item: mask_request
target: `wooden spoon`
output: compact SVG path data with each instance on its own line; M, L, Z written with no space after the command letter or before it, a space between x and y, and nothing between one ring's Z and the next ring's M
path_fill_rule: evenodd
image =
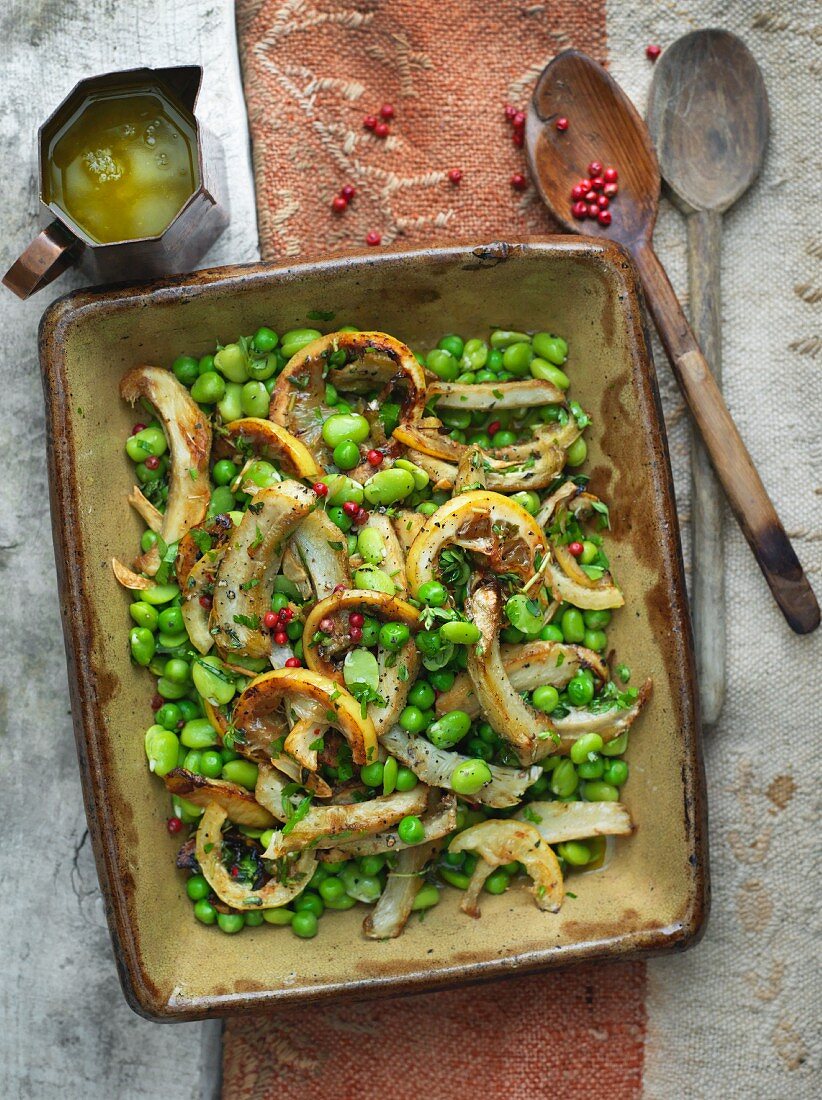
M748 188L760 172L767 143L769 123L768 97L760 69L742 40L728 31L709 29L686 34L666 49L654 70L648 109L648 123L664 181L687 219L689 254L690 314L696 335L717 382L721 386L721 342L720 279L721 217ZM702 441L695 435L692 441L692 549L691 600L703 724L713 726L721 713L725 689L725 606L721 495Z
M637 266L649 306L675 374L732 509L779 606L793 631L807 634L820 624L820 609L800 563L758 475L663 268L651 245L660 191L659 169L646 127L630 101L602 66L578 51L568 50L558 55L542 72L532 97L526 125L526 145L530 168L541 195L558 222L567 230L617 240L630 251ZM571 214L570 193L593 159L619 169L619 194L611 206L612 224L606 228L591 220L576 222ZM556 119L563 116L570 120L567 131L556 130Z

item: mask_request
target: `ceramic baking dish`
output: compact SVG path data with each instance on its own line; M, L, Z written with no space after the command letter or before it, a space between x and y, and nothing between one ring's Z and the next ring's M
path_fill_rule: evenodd
M557 238L528 244L492 244L385 253L289 266L251 266L214 270L135 288L79 291L53 304L41 324L41 360L47 411L52 516L76 738L88 819L122 983L131 1007L152 1018L189 1019L334 997L360 997L428 988L587 960L680 950L698 939L709 904L703 779L692 646L668 452L637 282L630 261L618 247L584 239ZM618 842L603 870L576 876L560 915L541 913L525 889L485 899L480 921L460 914L455 891L393 941L369 942L361 936L362 907L329 916L316 939L307 942L267 925L231 938L196 923L173 861L179 841L167 835L168 794L147 772L142 735L150 720L151 678L129 661L127 600L108 567L111 556L130 557L141 527L124 500L133 475L122 445L135 415L117 398L120 375L135 362L169 364L178 353L200 355L264 323L279 331L309 324L330 330L343 322L387 331L418 348L442 331L483 332L490 326L561 331L572 347L573 394L593 416L587 466L593 491L609 501L614 524L608 550L628 602L609 628L609 639L639 677L654 677L653 700L630 737L631 777L623 795L637 826L635 836Z

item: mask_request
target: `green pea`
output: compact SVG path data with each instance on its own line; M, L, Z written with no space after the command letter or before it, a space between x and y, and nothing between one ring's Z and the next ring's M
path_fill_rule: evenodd
M459 764L451 774L449 785L456 793L469 796L476 794L492 779L492 774L487 763L480 759L469 759Z
M360 777L363 783L367 786L373 788L381 786L383 782L384 765L378 761L373 762L375 763L363 766L360 770Z
M209 656L197 658L192 671L194 685L201 696L217 706L227 704L233 698L236 691L235 681L220 659L216 657Z
M230 382L225 385L225 392L223 396L217 403L217 408L224 423L230 423L243 417L242 400L243 385L239 383Z
M592 701L594 694L593 678L589 670L579 670L569 682L566 689L570 703L575 706L584 706Z
M496 733L490 723L486 722L481 722L477 728L478 734L481 740L490 745L496 745L499 740Z
M595 559L599 552L598 548L595 543L586 540L582 542L583 550L579 559L582 564L591 564Z
M286 360L290 359L294 355L303 348L315 340L320 338L322 334L319 330L311 328L298 329L290 330L283 334L281 340L281 351Z
M382 884L379 878L364 874L353 861L349 861L339 874L349 896L367 904L375 902L379 897L382 891Z
M129 610L131 617L138 627L149 631L153 631L157 629L159 617L157 612L154 607L142 600L138 600L130 605Z
M194 916L200 922L206 925L212 925L216 923L217 919L217 911L213 905L206 899L201 899L196 902L194 906Z
M214 370L214 356L210 354L206 354L199 359L197 363L198 374L200 375Z
M401 458L394 461L394 469L398 469L403 470L411 474L414 482L414 486L417 491L423 490L430 484L430 477L422 468L406 459Z
M571 747L569 755L572 761L576 764L580 764L588 760L590 755L600 753L603 748L603 739L599 734L593 733L588 733L580 736Z
M461 357L466 346L460 336L455 334L449 334L439 339L438 348L446 351L457 360Z
M533 351L529 343L518 342L507 346L503 354L503 365L505 370L518 377L527 375L533 358Z
M215 404L224 398L226 391L226 382L215 370L198 376L191 389L192 398L202 404Z
M346 893L344 896L336 900L326 902L327 908L336 911L344 911L353 908L357 903L357 899L351 897Z
M407 815L399 822L397 831L400 839L406 844L413 845L420 843L425 839L425 828L419 817L415 815Z
M629 765L624 761L616 759L607 761L604 767L602 778L606 783L616 787L623 786L627 781L629 774Z
M199 703L187 698L183 698L176 705L180 712L183 721L188 721L198 717L202 717L203 713L202 709Z
M541 358L534 358L530 364L530 372L533 378L548 381L558 388L564 391L570 387L570 380L566 374L556 366Z
M396 587L394 582L386 572L373 566L363 566L355 571L354 578L355 587L366 590L381 592L391 595L395 595Z
M532 343L537 355L553 364L560 366L566 361L568 353L568 346L565 340L546 332L541 332L534 335Z
M415 640L417 649L427 657L431 657L436 655L442 650L443 646L439 631L420 631L416 636Z
M380 639L380 625L375 618L366 615L362 624L362 640L363 646L375 646Z
M586 628L593 630L603 630L609 625L612 618L612 612L608 610L585 610L583 614L584 621Z
M201 753L200 764L201 773L208 778L218 778L221 774L223 766L223 762L221 754L215 750L207 750Z
M234 912L226 913L219 912L217 916L217 923L220 930L226 934L232 935L241 932L245 924L244 914Z
M417 681L412 687L408 694L408 703L422 710L426 710L433 706L436 697L435 692L431 685L425 681Z
M451 869L447 867L440 867L439 870L440 877L447 883L458 889L466 890L470 883L470 876L462 872Z
M249 760L237 759L225 763L222 769L222 778L253 791L256 785L258 776L258 765Z
M186 891L189 898L195 902L208 897L211 890L208 882L202 874L194 874L186 881Z
M580 435L571 445L566 452L566 461L568 466L575 467L582 465L587 457L587 443Z
M167 730L176 730L182 719L182 711L178 704L172 703L166 703L158 709L155 715L155 722Z
M540 508L540 498L535 492L529 491L521 491L512 495L509 499L520 506L531 515L536 515Z
M226 763L232 760L240 759L240 755L234 750L223 747L219 750L222 762Z
M512 446L516 443L517 438L515 432L505 429L500 429L491 437L491 443L494 448L500 448Z
M470 645L476 643L480 638L480 630L474 623L458 621L451 621L443 624L440 630L440 634L445 640L454 644L465 645Z
M619 797L619 791L617 787L605 782L599 781L584 782L580 790L585 800L594 802L599 801L618 801Z
M592 857L591 850L585 842L581 841L568 841L557 845L557 854L571 866L584 866L590 862Z
M214 366L225 378L234 383L244 383L248 378L248 357L238 343L229 343L214 354Z
M319 893L324 903L334 902L343 897L346 893L344 884L340 878L332 875L322 880L318 887Z
M339 506L350 501L359 504L363 504L364 496L362 485L344 474L328 474L320 480L328 487L327 504L331 506Z
M550 782L551 790L556 797L567 798L575 792L579 783L579 779L573 763L569 758L563 758L553 770Z
M444 606L447 600L447 593L444 587L441 583L434 581L430 581L423 584L418 591L417 596L422 603L432 607L440 607Z
M466 409L450 408L445 407L439 410L437 414L444 425L449 428L465 430L471 425L471 415L470 411Z
M271 610L278 612L285 609L289 606L289 600L287 595L283 592L275 591L272 596L270 603Z
M165 609L159 613L158 620L158 625L161 632L168 634L172 634L179 633L184 627L184 622L181 608L177 606L173 606Z
M243 914L245 926L248 927L254 927L261 926L264 920L262 911L254 910L250 910Z
M180 744L176 734L160 725L152 725L146 732L144 742L150 770L155 774L162 777L175 768L177 764Z
M584 621L581 612L574 608L569 608L563 612L560 622L565 643L578 644L583 642L585 633Z
M385 543L379 530L367 526L362 528L356 538L356 547L365 562L374 565L378 565L382 563L386 555Z
M130 458L135 462L144 462L148 456L160 457L166 453L168 446L165 435L159 427L148 427L127 438L126 450Z
M509 330L503 330L497 329L490 335L490 343L493 349L502 349L518 343L530 343L530 337L525 333Z
M388 757L383 766L383 776L382 781L383 795L386 796L391 794L395 791L399 767L397 760L393 757Z
M455 381L460 372L459 360L452 356L448 351L440 349L433 349L426 357L425 364L427 368L444 381Z
M470 756L489 762L493 759L494 753L494 748L477 737L471 739L467 742L466 751Z
M174 361L172 365L172 370L176 378L185 386L190 387L196 379L198 375L198 360L190 356L179 356Z
M399 719L399 723L402 728L408 732L414 734L422 732L425 728L426 724L425 718L422 710L417 706L406 706L401 713Z
M145 668L150 664L156 649L156 644L154 636L151 631L143 627L133 627L130 632L129 638L132 658L138 664Z
M415 489L415 482L411 473L403 468L393 468L379 471L367 480L364 485L364 494L367 501L373 505L384 506L389 506L409 496Z
M585 647L598 653L604 651L607 645L607 636L604 631L586 630L585 633L583 643Z
M428 738L436 747L446 749L453 747L468 733L472 721L466 712L459 710L455 710L446 714L433 723L427 731Z
M549 714L553 712L559 703L559 695L555 687L546 684L540 686L534 690L532 697L532 703L534 707L543 712Z
M292 904L295 914L306 912L313 913L315 917L319 918L323 914L325 906L321 897L318 893L310 892L306 892L295 899Z
M496 895L500 895L504 893L510 884L510 875L502 868L497 868L485 881L484 888L489 894Z
M322 428L322 437L326 444L333 449L340 443L347 442L362 443L368 438L370 427L366 418L356 413L343 414L335 413L326 419Z
M269 396L261 381L249 381L242 386L241 403L242 411L246 416L255 417L262 417L267 416L269 409Z
M158 536L153 530L147 530L142 533L140 542L141 550L145 553L149 552L153 547L157 545L158 540Z
M326 513L329 518L340 530L347 533L350 529L352 525L352 521L339 506L327 508Z
M333 449L332 455L334 463L342 470L354 469L360 463L360 456L359 447L353 441L345 441L338 444Z
M398 792L408 791L414 789L418 783L418 778L415 773L405 766L399 766L397 773L395 788Z
M480 369L476 374L475 382L480 383L493 382L497 381L497 377L491 370L485 369Z
M196 775L201 775L201 753L197 750L191 750L186 755L183 761L182 767L186 770Z
M204 718L195 718L186 722L180 734L180 740L185 747L191 749L204 749L212 747L219 742L217 732L208 720Z
M537 601L531 599L523 593L518 593L508 599L505 605L506 616L512 625L526 635L533 636L539 634L543 626L543 618L541 609Z
M279 342L278 336L272 329L265 327L260 327L255 334L252 341L255 348L258 352L267 353L274 350Z
M163 676L173 683L178 684L185 684L190 680L191 672L188 662L180 658L172 658L167 661L164 667Z
M277 926L286 926L291 925L294 915L293 911L284 907L268 909L262 911L263 920L269 924Z
M448 691L453 687L455 680L455 676L454 672L444 669L440 669L430 672L428 678L431 685L435 690L444 692Z
M379 641L380 645L387 649L395 652L399 650L409 641L410 635L410 630L405 624L398 622L390 622L382 624L379 634Z

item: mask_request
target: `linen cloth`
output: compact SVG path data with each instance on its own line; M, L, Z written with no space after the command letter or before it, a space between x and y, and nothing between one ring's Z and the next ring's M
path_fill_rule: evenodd
M652 70L643 49L650 41L664 45L698 26L723 26L743 36L763 69L774 119L763 177L726 218L723 261L724 389L732 412L817 590L821 573L819 303L822 298L822 237L814 224L819 195L820 133L813 90L821 68L813 2L590 3L467 2L422 0L237 0L238 29L254 155L262 254L266 259L307 258L363 246L368 231L380 232L383 245L551 232L552 226L532 187L520 195L509 187L510 174L527 169L501 111L506 102L522 107L537 75L556 52L573 45L607 62L642 111ZM713 915L703 944L681 957L580 969L445 992L351 1006L306 1008L228 1023L224 1047L225 1100L320 1095L328 1097L496 1096L809 1097L819 1052L818 933L819 860L815 855L816 799L813 750L822 649L819 637L800 639L789 633L729 512L725 528L728 613L728 696L722 720L706 744L714 894ZM687 558L689 507L689 427L684 405L658 346L656 352ZM687 308L686 228L679 214L663 202L656 241L663 260ZM362 129L362 118L386 101L397 109L388 140L381 141ZM331 214L330 201L344 183L354 183L359 193L343 216ZM446 180L451 167L464 170L458 188Z

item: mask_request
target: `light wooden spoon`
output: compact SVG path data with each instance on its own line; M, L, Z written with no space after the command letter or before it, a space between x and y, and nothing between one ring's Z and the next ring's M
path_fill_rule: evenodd
M629 249L638 269L648 303L662 341L723 490L780 609L794 632L807 634L820 624L820 609L805 574L725 404L720 391L651 243L661 187L659 169L647 129L628 98L601 65L578 51L568 50L558 55L540 75L530 104L526 126L526 147L531 171L540 193L557 221L569 231L614 239ZM614 166L619 172L619 195L611 205L612 223L608 228L590 220L581 223L572 219L570 193L593 159ZM567 130L558 132L554 122L564 115L570 122Z
M768 138L769 110L766 88L757 63L741 39L727 31L710 29L690 32L667 47L654 69L647 116L663 179L687 219L689 254L690 315L698 341L720 386L722 356L720 286L721 217L751 185L761 170ZM724 564L722 498L704 446L696 435L692 441L692 546L691 601L703 724L711 727L717 722L724 701L726 668Z

